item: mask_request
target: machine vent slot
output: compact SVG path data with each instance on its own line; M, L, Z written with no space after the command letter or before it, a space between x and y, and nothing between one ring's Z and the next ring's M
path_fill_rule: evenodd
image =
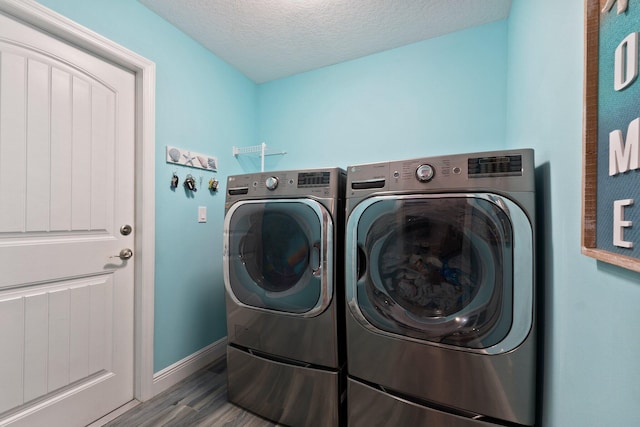
M499 156L472 158L468 158L468 174L469 178L495 177L510 176L522 176L522 155L508 155L506 156Z
M385 180L383 179L376 179L378 180L356 181L352 182L351 187L353 189L368 189L383 188L385 185Z
M235 187L237 188L232 188L228 189L228 194L233 196L234 195L244 195L248 194L248 187Z

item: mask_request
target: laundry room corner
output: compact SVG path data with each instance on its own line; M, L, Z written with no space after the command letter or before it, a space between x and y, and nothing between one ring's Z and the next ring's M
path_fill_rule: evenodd
M502 149L505 144L506 97L507 23L502 20L293 76L261 84L258 88L258 132L262 139L288 151L278 165L279 169L342 165L454 153Z

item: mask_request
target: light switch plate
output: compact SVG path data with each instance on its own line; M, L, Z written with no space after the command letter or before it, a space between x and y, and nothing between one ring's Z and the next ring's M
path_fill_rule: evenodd
M198 222L201 223L205 223L207 220L207 210L206 206L199 206L198 209Z

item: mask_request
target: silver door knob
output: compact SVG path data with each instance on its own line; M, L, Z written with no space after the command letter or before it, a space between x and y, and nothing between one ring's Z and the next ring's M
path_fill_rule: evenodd
M131 258L133 256L133 252L132 250L128 248L123 248L118 255L111 257L112 258L113 258L117 257L123 260L127 260Z

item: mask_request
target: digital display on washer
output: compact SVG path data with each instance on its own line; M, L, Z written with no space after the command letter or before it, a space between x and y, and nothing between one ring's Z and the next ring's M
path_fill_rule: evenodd
M504 176L522 176L522 155L509 155L507 156L500 156L469 158L468 161L468 172L469 178L491 177Z
M328 187L330 184L330 172L302 172L298 174L298 188L323 187Z

